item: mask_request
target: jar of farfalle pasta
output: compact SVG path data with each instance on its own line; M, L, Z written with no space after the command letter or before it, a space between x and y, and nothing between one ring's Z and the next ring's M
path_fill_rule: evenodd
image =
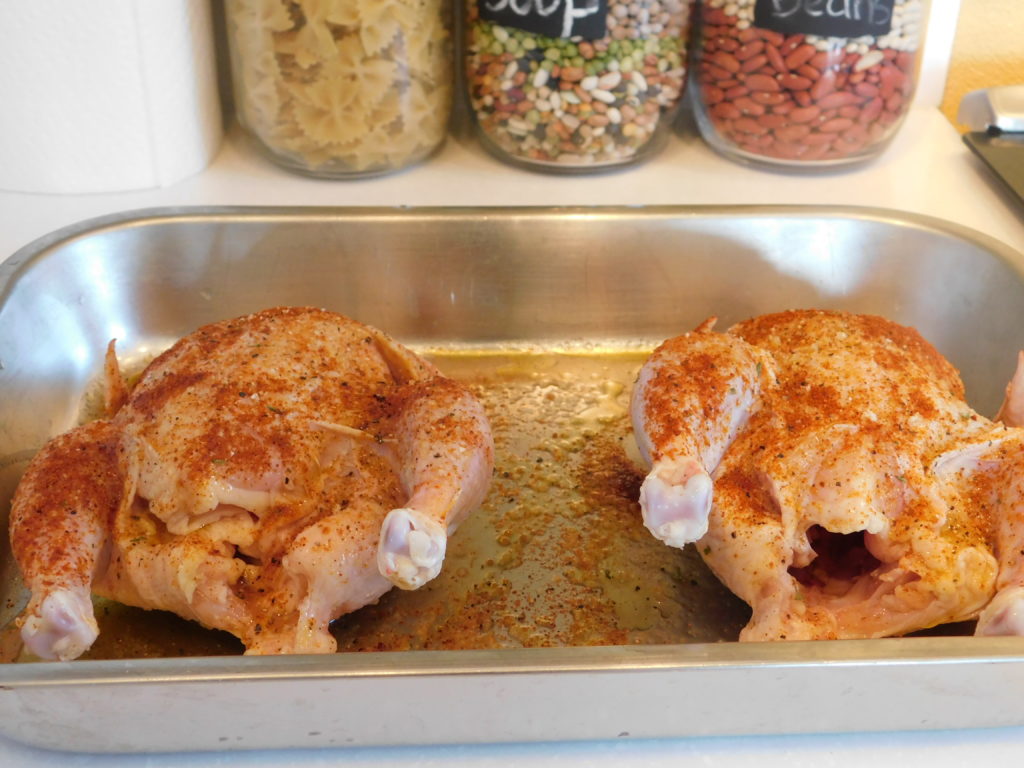
M452 100L452 35L451 0L226 0L226 16L237 118L263 151L282 166L301 173L328 178L351 178L377 175L401 169L422 160L441 146L446 135Z

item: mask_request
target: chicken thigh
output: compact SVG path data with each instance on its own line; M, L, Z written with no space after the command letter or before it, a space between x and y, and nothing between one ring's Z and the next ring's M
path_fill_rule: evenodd
M978 625L980 633L1024 633L1024 520L1019 512L1024 471L1024 431L1011 423L989 421L968 408L958 372L915 331L877 317L807 309L757 317L717 334L710 323L661 345L643 366L633 393L632 414L641 454L652 464L639 496L645 523L655 536L676 547L693 541L714 573L752 608L752 618L741 634L741 640L849 638L896 635L942 623L974 618L992 601Z
M440 572L448 535L483 500L493 467L493 446L486 415L472 394L381 332L336 314L315 309L279 308L202 327L152 361L130 393L123 385L111 347L107 357L108 399L116 413L72 430L48 443L31 462L13 500L11 520L12 549L32 594L21 621L26 648L44 658L74 659L97 637L90 592L134 606L164 609L238 636L251 654L332 652L337 646L327 628L332 619L375 601L393 585L414 590Z

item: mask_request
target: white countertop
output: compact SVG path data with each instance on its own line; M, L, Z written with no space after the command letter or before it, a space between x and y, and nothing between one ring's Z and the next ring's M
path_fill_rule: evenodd
M940 217L981 230L1024 252L1024 218L991 183L987 171L960 142L957 134L937 110L923 107L912 111L898 136L881 157L859 169L818 176L784 174L742 167L711 152L692 132L673 137L664 151L642 166L597 176L552 176L507 167L484 153L464 130L448 142L441 152L425 164L391 176L350 182L315 181L273 167L234 135L226 142L212 166L204 172L168 188L125 193L78 196L56 196L0 192L0 254L7 255L36 238L62 226L101 214L156 206L265 205L306 206L483 205L822 204L884 207Z
M665 151L643 166L611 174L586 177L553 177L507 168L483 153L468 135L451 139L439 156L424 165L390 177L356 182L323 182L296 177L269 165L233 135L208 170L167 189L86 196L50 196L0 192L0 259L50 231L87 218L120 211L165 206L254 205L314 206L485 205L817 204L882 207L934 216L977 229L1024 253L1024 210L999 190L985 168L964 147L953 129L934 108L920 107L913 111L899 136L882 157L861 169L819 176L785 175L742 167L715 155L692 135L675 136ZM275 752L142 756L73 756L30 749L0 738L0 766L10 768L72 767L166 768L207 765L238 765L271 768L312 768L316 766L447 766L528 768L555 763L570 766L673 766L686 765L775 767L880 765L929 766L1016 764L1024 752L1024 727L1008 729L830 736L724 738L637 742Z

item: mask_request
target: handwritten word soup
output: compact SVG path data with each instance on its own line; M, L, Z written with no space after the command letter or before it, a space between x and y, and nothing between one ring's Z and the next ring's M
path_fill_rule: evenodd
M520 29L554 38L600 39L607 34L607 0L479 0L480 16L484 19L503 26Z

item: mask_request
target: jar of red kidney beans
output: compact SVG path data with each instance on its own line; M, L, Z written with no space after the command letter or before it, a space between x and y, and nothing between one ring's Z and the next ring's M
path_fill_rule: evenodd
M756 163L795 168L827 168L864 161L876 155L890 142L909 108L915 86L929 0L704 0L699 14L694 53L693 90L697 120L702 136L711 146L727 156Z

